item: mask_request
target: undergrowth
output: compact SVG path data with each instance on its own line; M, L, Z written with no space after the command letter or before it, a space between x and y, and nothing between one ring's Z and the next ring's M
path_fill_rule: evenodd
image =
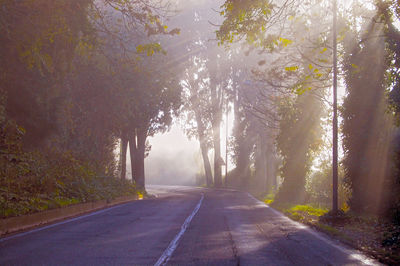
M24 153L15 161L10 161L0 156L0 217L2 218L21 215L65 206L78 203L90 202L100 200L110 200L120 196L136 194L135 188L131 181L117 179L112 176L99 176L91 169L90 165L75 160L71 154L58 154Z
M0 126L0 218L16 216L61 207L73 204L101 200L110 200L119 196L136 194L135 188L131 181L117 179L112 176L100 176L94 165L75 158L72 152L55 150L57 149L25 152L21 147L21 139L25 131L11 121L3 121Z

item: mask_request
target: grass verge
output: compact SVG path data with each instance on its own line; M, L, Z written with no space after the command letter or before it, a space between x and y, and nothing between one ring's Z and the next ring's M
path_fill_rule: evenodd
M349 212L343 213L342 217L336 221L328 220L323 218L328 213L329 209L319 207L312 204L297 205L293 204L281 204L274 202L273 195L268 195L262 198L263 202L280 211L293 220L303 223L336 239L375 258L381 262L390 265L400 265L400 225L396 225L388 221L383 221L375 217L369 217L356 215Z

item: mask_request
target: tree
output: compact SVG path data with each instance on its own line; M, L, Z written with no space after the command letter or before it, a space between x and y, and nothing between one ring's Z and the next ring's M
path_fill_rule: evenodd
M322 104L319 99L310 95L305 94L300 96L288 97L283 97L279 107L280 119L280 126L279 133L277 137L277 145L283 160L282 166L280 170L283 178L283 182L276 197L276 201L296 203L299 202L304 202L306 197L305 192L306 177L309 173L315 153L319 150L321 143L322 128L321 127Z
M371 19L364 20L361 31L349 34L345 43L345 58L344 63L347 94L343 104L342 111L343 122L342 126L343 132L343 145L345 152L343 161L346 181L350 184L352 191L350 206L353 211L361 213L380 213L387 196L386 190L387 182L391 179L388 165L390 161L389 156L391 122L389 116L384 113L387 108L385 95L386 85L385 74L387 70L385 59L386 55L385 40L382 36L384 31L382 24L374 22L380 18L378 13ZM375 62L372 65L366 62Z
M265 88L261 89L256 101L251 103L257 115L263 119L265 124L271 127L276 123L280 129L277 138L277 147L283 161L281 171L283 183L277 196L279 200L292 202L304 199L306 175L309 173L310 165L319 147L320 119L323 114L323 103L327 94L325 90L329 87L330 63L330 52L327 47L330 37L327 30L328 24L326 19L328 11L325 3L313 1L284 1L284 3L259 1L225 1L221 14L226 18L217 32L217 37L222 45L236 41L242 41L253 50L259 50L258 58L259 66L253 72L255 79L265 84ZM263 105L261 99L271 102ZM315 16L317 10L321 15ZM308 124L306 128L301 127Z
M233 82L234 92L234 104L235 118L233 134L233 142L234 158L236 163L235 174L237 180L237 187L246 187L252 191L259 193L271 192L277 188L276 175L277 162L275 149L274 145L276 136L276 114L274 110L275 103L271 101L273 92L268 90L265 83L259 81L246 75L246 70L241 70L235 77Z
M207 79L207 70L205 66L204 60L198 57L192 57L193 63L192 68L185 71L185 78L181 81L181 85L183 88L183 99L186 104L184 106L187 111L187 123L190 124L192 120L194 125L186 126L186 131L189 136L196 136L199 140L206 180L207 187L211 187L213 183L213 179L210 161L208 155L209 150L212 145L210 137L211 133L211 114L208 107L210 96L209 92L207 89L209 85Z
M2 1L0 15L2 19L0 23L1 41L0 55L2 59L0 65L1 76L0 85L2 92L7 94L6 107L7 117L17 121L18 124L26 129L24 137L24 148L39 147L50 133L54 133L56 129L54 124L55 116L62 89L62 79L70 67L76 47L80 45L90 45L93 32L87 17L86 9L89 5L89 1Z
M131 103L134 111L129 121L128 129L129 141L131 156L132 174L138 189L145 190L145 182L144 161L147 151L146 144L147 137L152 136L157 133L166 131L172 121L172 117L177 114L181 104L180 98L181 90L175 75L166 69L167 65L167 58L156 58L150 57L142 67L142 71L137 74L141 76L130 85L134 87L133 95L137 101Z
M214 154L214 184L217 188L222 186L222 170L221 168L223 160L221 156L221 127L223 111L224 97L224 90L227 85L227 78L222 68L221 63L219 59L222 56L219 54L212 54L210 55L215 58L213 60L209 59L206 64L209 71L210 76L209 77L210 81L209 86L211 102L211 119L213 140Z
M376 7L379 15L381 13L381 19L385 26L385 40L388 48L386 52L387 57L386 62L388 68L386 72L387 87L391 88L389 95L389 108L394 111L395 117L395 123L397 131L400 121L399 117L400 109L400 77L399 73L400 61L400 32L394 25L394 21L399 21L400 17L400 12L398 4L396 1L376 1ZM387 187L387 203L388 201L386 216L391 217L396 222L400 221L400 173L399 169L400 155L400 143L398 134L395 134L392 146L393 157L392 166L390 170L393 174L392 180L389 180Z
M198 137L201 145L207 185L212 185L213 181L215 186L222 186L222 171L221 167L223 160L221 157L221 147L220 130L226 95L225 93L229 82L229 53L223 50L213 39L214 32L210 30L210 26L209 21L216 22L218 14L212 10L216 2L208 1L202 4L201 8L195 5L192 9L185 10L182 15L185 19L185 24L184 29L188 36L184 36L184 49L187 53L186 57L188 63L185 67L182 85L184 86L185 96L189 102L185 107L188 113L187 118L189 126L186 130L189 135ZM209 165L208 150L212 147L214 151L213 169L214 171L214 180L212 180L211 165L209 170ZM195 19L187 18L195 16ZM193 21L189 25L188 21ZM203 7L205 6L209 7L209 9Z

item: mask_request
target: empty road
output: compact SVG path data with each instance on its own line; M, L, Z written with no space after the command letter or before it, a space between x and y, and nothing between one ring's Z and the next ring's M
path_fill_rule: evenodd
M0 239L0 265L183 265L359 265L376 263L357 252L346 247L287 218L253 198L245 192L185 187L152 186L148 189L156 198L128 203L35 231Z

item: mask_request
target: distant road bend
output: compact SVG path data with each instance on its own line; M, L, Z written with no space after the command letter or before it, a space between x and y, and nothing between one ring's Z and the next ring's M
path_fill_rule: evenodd
M289 219L258 201L246 193L235 191L184 187L150 186L148 191L157 196L156 198L132 202L51 226L6 238L0 239L0 265L376 265L377 262Z

